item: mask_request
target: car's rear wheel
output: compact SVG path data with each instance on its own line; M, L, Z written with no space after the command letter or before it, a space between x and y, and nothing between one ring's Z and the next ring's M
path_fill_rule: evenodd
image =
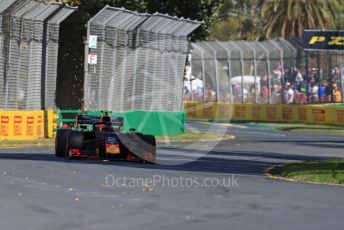
M71 131L69 135L68 142L69 147L73 149L77 149L81 150L83 148L84 144L85 137L83 132L75 131Z
M142 137L143 143L144 141L143 148L145 159L142 161L145 163L155 163L156 161L156 139L154 136L150 135L143 135Z
M118 134L117 137L119 142L120 154L119 158L124 159L126 159L129 154L130 153L128 148L126 146L127 141L127 137L126 135L128 134Z
M128 159L133 159L133 161L138 161L154 163L156 159L156 141L154 136L149 135L145 135L138 133L131 133L127 134L122 134L117 137L120 139L120 143L121 155Z
M68 157L69 149L68 142L69 136L71 131L66 129L61 129L57 131L57 135L55 141L55 153L56 157L59 157L64 158Z

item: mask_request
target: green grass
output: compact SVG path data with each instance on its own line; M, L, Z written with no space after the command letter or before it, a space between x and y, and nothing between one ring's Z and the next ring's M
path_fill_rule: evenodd
M280 130L286 131L301 132L315 133L324 134L343 135L344 135L344 127L333 126L319 125L296 124L295 124L283 124L285 125L280 125L276 127Z
M163 137L159 137L158 136L157 141L161 141L163 142L167 140L172 142L185 141L200 141L205 140L209 141L222 139L231 138L234 136L214 133L205 133L203 132L197 133L190 131L186 131L185 133L179 136Z
M301 163L289 164L281 168L279 174L285 177L301 181L319 183L340 185L344 185L344 160L328 160L326 161L313 161Z
M328 108L338 108L336 109L340 108L338 109L344 108L344 104L340 103L335 103L333 104L321 104L321 106Z
M278 130L296 132L318 133L321 134L342 135L344 135L344 127L337 126L321 125L304 124L290 123L250 123L249 126L255 125L256 126L261 126L262 128L266 128L272 130Z

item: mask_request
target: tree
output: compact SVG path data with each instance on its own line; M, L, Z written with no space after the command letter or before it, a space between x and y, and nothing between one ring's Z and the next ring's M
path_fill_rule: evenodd
M336 16L339 15L340 4L340 0L287 0L283 1L277 0L267 0L263 2L261 14L265 24L264 31L267 38L272 38L279 37L283 38L300 37L302 36L305 29L332 29L336 28Z
M262 22L260 16L260 11L263 0L238 0L234 1L230 0L224 0L220 7L220 19L217 23L212 26L211 30L210 39L213 40L258 40L262 37L264 37L262 33Z
M197 39L202 40L206 39L209 35L209 29L211 25L217 21L220 3L220 0L195 0L191 1L187 0L167 0L163 1L157 0L63 0L64 3L80 7L80 16L89 19L102 9L106 5L117 7L123 7L129 10L152 13L158 12L174 16L188 18L195 20L204 21L204 25L192 36L193 40Z

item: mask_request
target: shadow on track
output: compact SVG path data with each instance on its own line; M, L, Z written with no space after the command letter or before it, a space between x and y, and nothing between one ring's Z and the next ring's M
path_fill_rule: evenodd
M129 168L135 168L155 170L177 171L190 172L214 173L223 174L231 174L254 175L261 175L266 168L279 163L285 163L285 161L294 161L317 160L325 159L326 158L314 157L310 157L298 155L289 155L269 153L259 152L230 152L211 151L207 155L189 163L178 165L143 164L118 161L105 162L97 160L90 160L86 159L78 160L70 160L57 158L52 154L39 153L35 154L31 153L0 153L0 160L29 161L54 162L65 164L87 164L124 167ZM170 157L178 159L178 153L174 154L162 154L162 157ZM184 152L183 158L185 158L185 154L189 150L178 149L174 149L182 154ZM237 159L227 159L230 157L234 157ZM244 159L240 159L241 156Z

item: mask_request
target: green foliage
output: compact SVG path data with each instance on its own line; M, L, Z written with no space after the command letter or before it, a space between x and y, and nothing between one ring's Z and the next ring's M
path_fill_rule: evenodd
M344 29L344 13L344 5L340 4L342 0L304 0L300 1L296 0L238 0L234 1L230 0L223 0L219 11L220 18L219 22L212 26L210 40L259 40L269 38L282 38L298 37L302 35L304 29Z
M212 40L258 40L264 37L262 27L262 22L260 16L260 8L262 4L263 0L238 0L234 1L230 0L224 0L220 8L220 18L219 22L213 25L211 29L211 33L210 38Z
M304 29L344 29L344 9L344 5L340 4L342 0L305 0L301 1L291 0L204 0L167 0L163 1L157 0L60 0L64 3L75 6L79 6L81 12L80 17L87 20L94 15L107 4L113 6L120 7L124 7L130 10L153 13L157 12L166 13L175 16L194 19L195 20L204 20L205 24L193 36L193 40L202 40L206 39L217 40L259 40L267 38L290 37L300 36Z
M265 1L262 8L262 15L265 25L264 29L266 33L266 38L280 37L284 38L295 37L302 37L304 29L334 29L336 26L336 18L339 14L340 5L340 0L308 0L298 1L292 0L280 1L274 0L276 1Z
M194 20L205 21L204 25L193 35L193 40L200 39L206 39L209 35L209 27L218 20L219 12L220 0L195 0L191 1L187 0L167 0L163 1L157 0L64 0L63 2L67 4L75 6L79 6L80 12L81 10L80 16L88 19L95 15L98 12L106 5L117 7L123 7L129 10L152 13L158 12L174 16L188 18Z

